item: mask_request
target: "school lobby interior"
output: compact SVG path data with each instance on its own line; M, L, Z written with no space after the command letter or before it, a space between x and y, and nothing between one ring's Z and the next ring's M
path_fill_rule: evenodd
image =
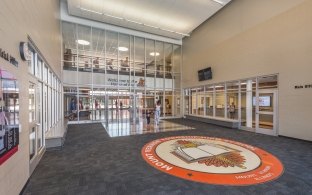
M155 1L95 0L91 1L75 0L56 0L36 1L2 0L0 11L0 195L69 194L264 194L312 194L312 129L311 125L312 69L312 0L185 0Z

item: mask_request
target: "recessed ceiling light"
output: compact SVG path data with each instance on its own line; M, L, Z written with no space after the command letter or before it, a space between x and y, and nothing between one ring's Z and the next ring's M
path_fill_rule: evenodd
M85 45L89 45L91 43L89 41L83 40L78 40L76 41L78 44Z
M118 50L121 51L128 51L128 48L126 47L118 47Z
M153 56L158 56L161 55L157 52L151 52L150 55Z

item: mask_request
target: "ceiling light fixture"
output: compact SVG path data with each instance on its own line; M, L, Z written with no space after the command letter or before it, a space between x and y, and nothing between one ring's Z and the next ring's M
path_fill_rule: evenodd
M80 7L79 7L81 10L90 12L95 13L100 15L104 14L103 13L92 10Z
M141 25L143 25L143 23L131 20L125 19L127 22L135 23Z
M88 45L91 43L89 41L83 40L79 39L81 40L76 40L77 43L81 45Z
M225 5L225 3L219 0L211 0L223 6Z
M106 16L110 17L121 20L124 20L124 18L115 16L108 14L103 14Z
M121 51L128 51L128 48L126 47L118 47L118 50Z
M157 52L151 52L150 55L153 56L158 56L161 55Z
M160 29L159 27L154 26L146 24L142 24L145 26L153 28Z
M152 28L158 29L163 31L167 31L168 32L177 34L185 36L191 36L188 34L179 32L167 29L166 29L151 25L142 23L137 21L126 19L128 18L124 18L108 14L99 12L92 10L80 7L77 8L84 11L90 12L101 15L106 15L104 16L111 17L117 19L126 21L130 23L133 23L145 26ZM224 5L225 4L218 0L211 0L218 3L222 5Z

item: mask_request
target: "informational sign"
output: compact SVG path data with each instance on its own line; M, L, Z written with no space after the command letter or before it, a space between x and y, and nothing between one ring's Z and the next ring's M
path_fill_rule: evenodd
M125 87L129 87L129 86L137 88L145 88L143 87L150 88L154 88L154 82L156 82L156 89L159 83L161 83L162 85L158 87L163 88L163 85L164 79L162 78L147 77L145 78L141 76L130 77L127 75L119 75L119 79L118 81L117 75L111 74L107 74L106 77L107 81L107 85ZM165 81L166 88L172 88L172 79L165 79Z
M259 96L258 101L260 107L270 107L271 105L271 96ZM257 101L255 100L257 100L256 97L253 97L253 106L256 106Z
M7 61L13 65L17 67L18 67L18 62L15 57L14 57L3 49L1 47L0 50L0 57Z
M4 70L0 69L0 165L12 156L18 150L19 138L19 93L17 81L14 76L10 73Z
M303 88L307 89L308 88L312 89L312 84L307 84L303 85L297 85L293 88L298 89L305 89Z

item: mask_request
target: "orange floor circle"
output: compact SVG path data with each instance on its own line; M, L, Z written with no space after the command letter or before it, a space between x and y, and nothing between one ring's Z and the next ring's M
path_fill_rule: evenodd
M142 148L141 153L144 160L157 169L166 173L182 178L194 181L212 184L229 185L252 185L267 182L278 178L283 172L283 165L275 156L259 148L250 145L235 141L212 137L198 136L177 136L158 139L148 143Z

